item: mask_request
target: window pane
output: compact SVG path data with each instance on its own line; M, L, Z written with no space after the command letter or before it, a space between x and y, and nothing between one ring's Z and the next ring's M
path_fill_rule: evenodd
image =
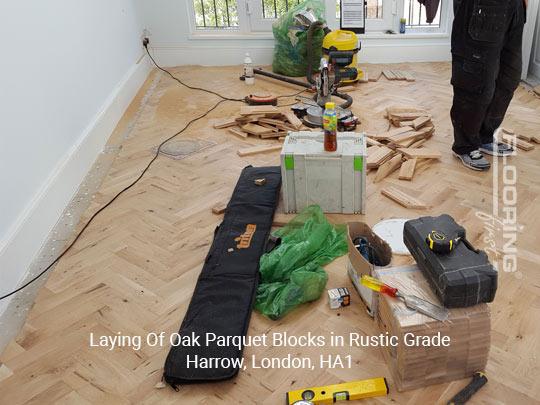
M268 19L275 19L279 17L286 12L292 7L300 3L300 0L258 0L262 2L263 18Z
M367 6L366 19L383 19L383 0L367 0ZM336 0L336 18L339 19L340 17L340 0Z
M425 7L420 4L417 0L404 0L404 14L403 18L407 19L406 24L407 27L433 27L438 28L440 25L440 11L443 5L443 0L440 4L435 17L432 23L427 23L426 18L426 11Z
M234 28L238 27L238 17L237 0L193 0L196 26L199 29Z

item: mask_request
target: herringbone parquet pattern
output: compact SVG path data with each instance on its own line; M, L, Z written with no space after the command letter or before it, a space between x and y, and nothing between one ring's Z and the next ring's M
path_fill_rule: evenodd
M246 370L233 381L208 385L180 387L180 391L153 388L159 382L168 348L143 346L141 350L89 348L89 334L100 335L145 335L149 332L175 332L181 323L219 218L210 212L213 205L229 196L241 170L247 164L262 165L279 164L278 152L244 158L236 156L237 148L261 143L255 139L242 140L222 130L213 130L212 121L235 113L240 105L228 102L181 136L211 140L217 145L182 160L158 159L144 179L100 216L59 264L38 297L23 330L0 357L0 403L12 405L24 403L107 404L139 403L150 404L282 404L286 390L380 376L392 379L378 348L328 349L328 353L352 354L354 363L350 370ZM416 71L416 83L381 81L364 85L354 93L354 111L361 117L363 129L373 132L387 130L384 109L392 104L413 104L431 111L437 132L427 145L444 153L442 161L419 164L413 182L398 181L396 172L380 183L368 185L367 215L359 218L372 225L384 218L418 216L422 213L406 209L379 195L380 188L391 184L432 204L429 214L449 213L467 227L470 240L481 248L488 247L487 231L476 212L492 213L492 175L465 170L450 153L452 138L449 110L451 103L450 71L448 63L405 64L395 68ZM471 403L534 403L540 396L540 326L540 274L537 242L540 235L540 146L530 152L521 152L513 160L518 170L518 263L521 277L501 272L498 296L492 306L492 346L487 371L490 381ZM164 75L141 115L130 138L122 142L119 136L144 94L143 89L113 135L110 144L124 144L85 219L139 173L153 153L151 148L215 102L215 97L181 88ZM302 307L277 323L254 313L250 327L251 334L285 330L291 334L345 334L353 330L375 335L379 332L354 295L352 306L340 312L328 309L326 298ZM259 78L255 87L250 89L238 80L239 68L204 68L182 67L174 70L188 82L236 97L252 94L291 94L297 89ZM540 101L520 87L504 124L524 133L540 133ZM460 381L402 393L391 390L389 396L364 403L428 404L446 401L467 382ZM286 356L290 351L296 356L319 357L320 349L268 348L246 348L245 357ZM328 266L328 287L351 286L346 275L346 258L340 258ZM346 221L351 217L331 215L333 221ZM497 248L502 250L502 240L497 233ZM408 261L397 257L396 263Z

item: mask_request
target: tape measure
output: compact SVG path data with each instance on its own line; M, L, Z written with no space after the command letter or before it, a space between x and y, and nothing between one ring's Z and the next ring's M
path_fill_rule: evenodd
M352 401L365 398L387 395L388 391L388 387L385 378L375 378L373 379L363 380L339 384L309 388L287 392L287 405L330 405L338 401Z
M426 242L431 250L436 253L441 254L446 254L451 252L458 244L460 240L460 237L454 238L450 238L444 233L440 231L434 230L428 234L426 238Z

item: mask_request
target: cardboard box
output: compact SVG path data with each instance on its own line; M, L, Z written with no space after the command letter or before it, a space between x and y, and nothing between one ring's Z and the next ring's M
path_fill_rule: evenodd
M391 264L392 252L390 247L387 243L374 233L368 225L362 222L350 222L348 225L348 256L349 260L348 267L348 274L355 288L366 306L369 315L374 317L377 311L377 306L378 302L376 293L361 284L359 280L363 274L369 275L373 275L373 270L377 267L368 262L358 250L355 246L354 240L359 237L364 237L368 239L385 265Z
M448 320L441 322L406 307L400 299L377 295L379 299L377 321L383 333L387 332L390 336L397 336L399 344L395 347L382 347L383 353L398 391L404 391L464 378L471 377L474 372L483 370L487 362L490 346L490 311L487 304L480 304L472 307L451 309ZM441 305L419 268L415 265L375 270L375 276L384 282L406 294L412 294L436 304ZM428 347L418 346L406 346L403 342L407 333L417 336L447 336L451 339L449 346Z

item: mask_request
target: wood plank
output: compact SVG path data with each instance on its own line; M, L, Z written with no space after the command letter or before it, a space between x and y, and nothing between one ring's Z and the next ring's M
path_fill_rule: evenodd
M540 136L526 136L522 134L516 134L516 137L524 141L531 143L540 143Z
M283 114L289 123L297 130L298 130L302 127L303 123L302 122L292 111L289 111Z
M539 85L537 86L533 89L533 92L538 96L540 96L540 85Z
M284 121L279 119L263 117L258 120L259 123L264 123L272 125L283 124L284 124Z
M212 207L212 213L216 215L218 215L223 214L226 210L229 200L225 201L222 201L218 203Z
M394 151L386 146L382 146L375 150L373 154L368 154L366 162L368 169L376 168L380 165L389 157L394 154Z
M425 203L420 200L415 198L396 188L391 186L381 189L381 193L392 200L406 208L413 209L426 209L429 207Z
M440 159L443 155L438 151L426 148L398 148L398 152L402 153L408 158L413 158L434 159Z
M413 73L409 71L405 71L403 72L402 72L406 81L410 82L414 82L415 81L415 77Z
M258 122L258 120L265 117L264 115L260 114L258 115L251 115L243 116L236 118L236 120L237 124L241 125L249 123L254 123Z
M415 120L416 119L423 116L427 116L431 119L432 118L430 114L427 114L423 112L417 111L419 112L400 112L390 113L388 118L392 120L401 121Z
M367 156L373 155L378 150L384 145L380 144L380 146L376 145L370 146L367 147Z
M424 137L424 133L415 131L410 131L408 132L407 132L389 137L388 139L391 143L395 143L398 144L412 139L414 140Z
M287 136L289 132L285 131L280 131L278 132L274 132L267 134L263 134L259 136L261 137L259 138L264 139L281 138Z
M273 132L279 132L280 130L280 129L270 124L264 123L265 122L260 122L260 119L257 124L272 131Z
M266 128L260 125L252 123L248 123L248 124L242 126L241 128L243 131L253 135L259 136L264 134L268 134L273 132L273 130L271 129Z
M402 163L402 154L398 154L388 161L381 165L378 169L375 176L374 183L380 182L382 180L392 173L400 167Z
M529 151L534 149L535 147L533 144L528 142L521 139L519 139L510 135L503 135L503 140L509 144L514 145L518 148L525 151Z
M431 118L428 116L423 116L419 117L414 120L412 125L415 130L418 130L430 122L431 122Z
M527 142L533 142L533 137L524 135L522 134L516 134L515 136L519 139L520 139Z
M401 180L406 180L408 181L412 180L416 166L417 160L416 158L412 159L411 159L404 161L400 169L399 176L400 181Z
M394 73L390 70L383 70L383 75L389 80L396 80L396 77Z
M366 142L367 146L378 146L382 145L381 143L376 140L373 139L367 136L366 137Z
M429 115L427 111L427 110L420 108L412 106L391 106L386 108L386 117L388 117L393 114L404 113L418 113L418 115L416 116Z
M381 140L390 140L393 136L412 131L414 129L411 127L406 126L408 127L401 127L392 129L384 133L379 134L377 135L375 134L369 135L369 137L378 141Z
M414 120L409 120L411 121L399 121L399 125L400 127L411 126L412 128L414 121Z
M393 73L396 78L396 80L403 80L404 78L404 77L400 70L392 70L391 72Z
M239 137L243 138L247 138L249 134L246 132L242 131L240 127L232 127L234 128L229 128L228 131L229 132Z
M260 106L242 106L240 110L240 115L244 116L248 115L263 114L276 114L280 113L279 109L277 107L269 105L264 105Z
M515 131L511 128L509 128L503 127L502 130L503 133L513 135L515 134Z
M406 146L404 147L411 148L418 148L425 143L428 139L429 138L425 138L417 140Z
M213 126L216 129L221 129L230 127L235 126L237 125L236 118L237 117L232 117L230 118L222 119L215 122Z
M243 157L257 154L270 152L279 150L283 149L281 144L266 144L264 145L255 146L241 149L240 148L237 152L238 156Z

